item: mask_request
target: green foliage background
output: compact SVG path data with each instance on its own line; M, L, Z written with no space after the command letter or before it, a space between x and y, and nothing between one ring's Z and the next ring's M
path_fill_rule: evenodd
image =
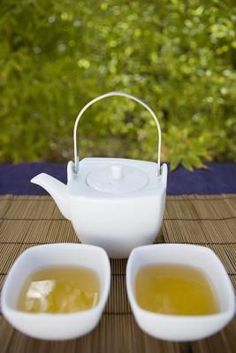
M98 1L94 0L1 0L0 12L0 162L14 162L44 160L51 161L64 161L72 158L72 133L74 121L80 109L91 99L100 94L113 90L125 91L144 99L158 115L163 133L162 160L170 161L173 169L180 163L187 168L198 167L206 160L236 160L236 5L235 1L167 0ZM149 115L134 103L122 98L111 98L97 104L86 113L80 124L78 141L82 157L94 155L119 156L155 160L157 138L154 124Z

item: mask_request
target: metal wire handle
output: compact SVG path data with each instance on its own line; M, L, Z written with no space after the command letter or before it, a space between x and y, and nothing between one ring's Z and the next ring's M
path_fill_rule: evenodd
M105 98L107 98L113 96L120 96L128 98L134 101L135 101L141 105L150 113L154 120L156 124L158 135L158 151L157 164L157 168L158 176L160 173L160 165L161 143L161 130L159 122L157 117L151 108L145 103L138 98L129 94L117 91L113 91L99 96L95 98L86 104L79 113L76 119L74 126L73 136L74 142L74 167L75 173L78 173L79 167L79 156L77 148L77 130L78 124L82 116L87 109L95 103Z

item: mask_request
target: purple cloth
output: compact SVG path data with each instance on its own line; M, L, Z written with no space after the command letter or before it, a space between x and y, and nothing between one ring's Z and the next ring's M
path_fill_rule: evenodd
M168 180L167 193L171 195L190 194L211 194L232 193L236 193L236 163L209 163L207 169L198 169L190 172L181 167L172 172L169 172ZM30 180L33 176L43 172L47 173L55 177L64 182L66 182L66 164L44 163L23 163L21 164L0 164L0 194L31 195L45 195L48 193L40 187L31 183Z

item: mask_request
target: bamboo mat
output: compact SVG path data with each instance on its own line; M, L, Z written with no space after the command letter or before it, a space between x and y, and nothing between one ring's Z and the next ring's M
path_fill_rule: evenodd
M129 352L141 353L207 353L236 352L236 318L226 328L216 335L200 341L184 343L168 342L155 339L143 333L136 325L127 300L125 284L125 274L126 260L111 260L112 274L112 282L111 291L106 308L99 325L93 332L79 339L63 342L42 341L29 338L15 330L0 315L0 353L39 353L55 352L60 353L80 353L102 352L123 353ZM236 195L217 195L215 196L168 196L165 214L161 233L157 241L201 244L214 250L221 259L227 270L236 289ZM47 196L17 196L8 195L0 197L0 287L10 267L19 254L27 248L38 244L60 242L79 242L70 223L62 217L53 200Z

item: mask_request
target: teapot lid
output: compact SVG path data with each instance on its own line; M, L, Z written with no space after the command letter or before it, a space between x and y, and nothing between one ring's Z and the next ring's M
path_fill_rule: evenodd
M114 163L109 165L102 168L96 169L89 172L86 178L87 185L97 191L106 193L115 194L119 194L128 193L132 192L137 191L145 187L148 183L148 177L145 172L137 168L129 166L119 163Z
M166 165L162 166L160 175L157 175L157 164L153 162L119 158L86 158L80 161L79 173L75 173L74 162L69 162L67 167L68 183L68 190L71 196L75 197L77 196L93 198L123 198L136 196L152 195L155 193L163 192L166 187L167 169Z

